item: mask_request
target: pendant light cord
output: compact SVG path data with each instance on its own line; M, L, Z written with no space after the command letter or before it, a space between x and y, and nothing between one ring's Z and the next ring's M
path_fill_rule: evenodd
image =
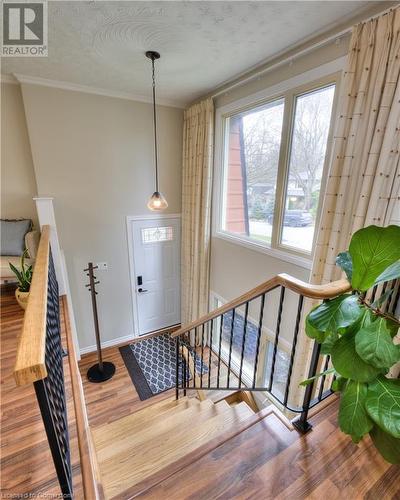
M157 129L156 106L155 83L155 67L154 58L152 58L152 81L153 103L153 114L154 136L154 140L155 162L155 168L156 174L155 178L156 182L156 191L158 192L159 191L158 182L158 159L157 136Z

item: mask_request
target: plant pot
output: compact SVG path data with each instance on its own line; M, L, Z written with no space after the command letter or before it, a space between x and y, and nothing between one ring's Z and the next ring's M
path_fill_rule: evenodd
M18 303L20 307L24 310L26 309L30 292L27 292L21 291L18 287L15 291L15 296Z

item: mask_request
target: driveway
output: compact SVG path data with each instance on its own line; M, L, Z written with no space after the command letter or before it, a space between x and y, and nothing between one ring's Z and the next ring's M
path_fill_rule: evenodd
M285 226L283 227L282 242L283 244L307 251L311 251L314 233L314 225L302 227L293 227ZM271 242L272 229L272 225L264 221L250 220L249 223L250 235L255 238L267 242Z

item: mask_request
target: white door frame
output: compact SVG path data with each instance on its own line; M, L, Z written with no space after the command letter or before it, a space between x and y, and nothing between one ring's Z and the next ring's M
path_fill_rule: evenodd
M127 216L126 219L127 235L128 251L129 263L130 285L133 319L134 338L139 338L139 318L136 289L136 276L134 260L134 248L132 234L132 222L159 219L161 220L166 219L181 219L181 214L158 214L149 214L134 216Z

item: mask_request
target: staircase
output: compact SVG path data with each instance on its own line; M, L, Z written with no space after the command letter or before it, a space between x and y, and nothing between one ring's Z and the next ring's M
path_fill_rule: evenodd
M298 388L306 370L309 379L330 366L330 358L321 354L319 344L313 342L304 352L311 352L310 360L298 355L297 346L304 336L301 326L304 322L303 299L322 300L332 298L349 290L349 282L342 280L324 285L310 285L284 274L276 276L248 292L171 334L176 344L175 399L166 399L127 416L93 429L89 427L84 396L71 329L68 320L68 303L64 296L61 301L68 348L68 361L63 355L60 325L60 305L55 272L50 249L50 227L43 226L27 309L16 355L14 377L18 387L33 383L61 491L65 498L74 498L74 475L77 469L72 466L67 401L63 371L65 361L69 365L83 493L84 500L121 499L127 500L134 497L159 498L307 498L310 491L314 497L342 498L345 489L353 499L363 497L361 490L373 492L372 498L385 498L381 490L397 483L390 478L398 473L382 462L378 477L374 467L363 483L353 487L347 479L349 469L354 477L364 468L376 451L368 440L357 446L338 430L336 423L337 405L328 376L298 392ZM258 412L252 395L258 391L275 404ZM285 372L279 365L281 339L289 345ZM293 422L298 434L276 407L298 416ZM399 298L398 279L391 288ZM309 420L310 412L320 411ZM313 433L306 434L313 425Z
M193 398L183 398L179 401L165 400L113 423L93 430L105 499L126 500L134 498L177 500L190 499L200 500L225 499L321 499L327 497L334 499L384 499L399 498L400 469L383 461L369 439L357 445L339 430L336 423L339 400L334 395L311 419L313 431L305 435L299 434L272 406L254 414L244 402L231 407L224 401L214 404L207 400L201 402Z
M223 445L228 445L231 441L260 423L260 428L273 433L279 432L280 440L285 442L294 441L296 433L291 433L292 425L272 406L256 413L243 401L230 405L224 399L214 404L209 398L201 401L193 397L185 397L178 400L167 399L111 423L98 427L92 431L104 496L107 500L116 499L126 499L149 494L153 488L161 488L165 481L173 479L174 475L190 467L195 469L200 460L210 454ZM267 439L271 445L271 438Z
M258 419L246 403L242 402L231 406L224 400L214 403L209 399L201 400L185 397L178 400L165 400L123 418L97 428L93 432L93 436L105 498L129 498L146 490L210 450L215 448L232 436L239 433Z

